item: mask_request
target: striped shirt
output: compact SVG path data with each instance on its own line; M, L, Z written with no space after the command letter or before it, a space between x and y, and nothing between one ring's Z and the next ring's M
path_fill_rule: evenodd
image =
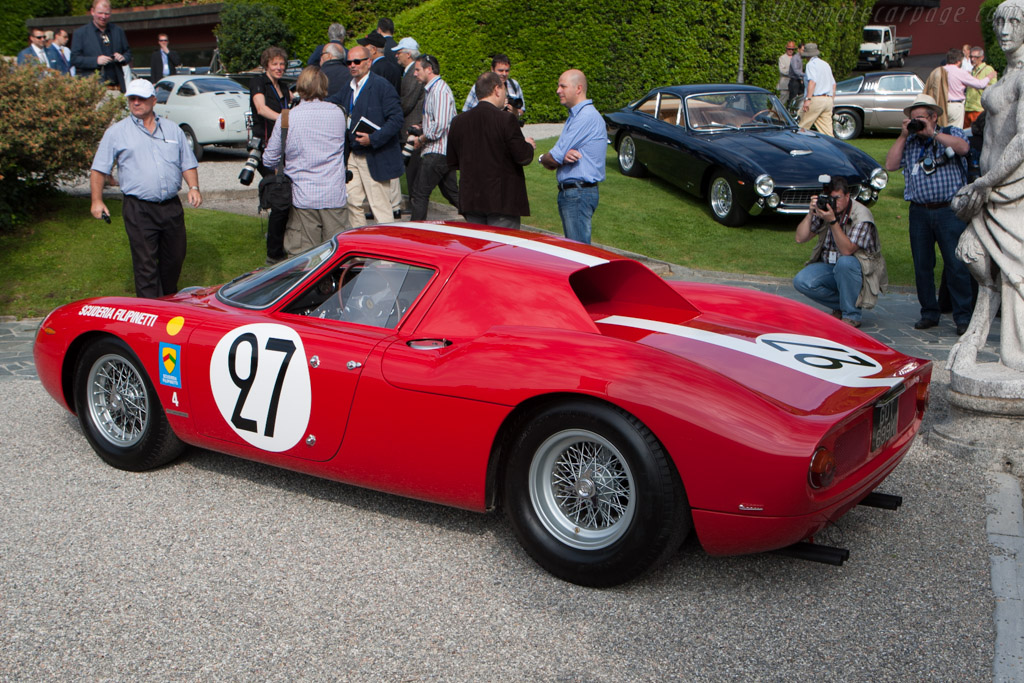
M292 194L294 207L302 209L328 209L345 207L347 201L344 154L346 133L346 120L342 109L335 104L316 100L302 102L291 110L285 154L285 173L293 182ZM279 163L281 155L281 117L278 118L263 156L264 165L272 169Z
M447 138L451 122L457 112L452 90L438 75L425 86L424 111L422 126L426 142L420 154L447 154Z
M841 227L851 242L868 253L876 253L881 249L876 226L873 221L873 216L870 211L851 197L848 210L837 218ZM826 230L822 247L821 260L827 263L834 263L840 254L831 230ZM814 234L818 234L827 227L824 221L816 215L811 215L810 231ZM831 252L835 252L835 256L831 256Z

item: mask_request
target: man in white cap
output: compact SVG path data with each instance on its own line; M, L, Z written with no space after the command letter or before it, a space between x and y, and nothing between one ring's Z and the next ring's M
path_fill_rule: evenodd
M93 161L90 174L91 212L95 218L109 218L110 213L102 197L103 184L112 180L110 175L114 165L118 166L118 181L124 196L123 216L131 250L136 291L138 297L155 298L178 292L178 280L186 252L186 236L182 205L178 197L183 176L188 186L188 201L193 208L202 204L198 181L197 162L192 149L178 125L153 113L156 100L154 85L147 79L137 79L130 82L126 90L130 116L114 124L105 132Z
M404 145L409 141L410 133L409 129L413 126L420 126L422 121L425 92L423 83L416 78L414 71L415 61L420 55L419 46L416 40L410 37L405 37L392 49L403 72L400 96L404 119L400 139ZM405 161L407 182L409 189L413 187L420 160L420 149L403 146L403 156Z
M927 329L939 325L940 309L937 299L934 276L936 243L941 253L953 307L953 316L958 336L966 331L973 312L971 276L964 262L956 257L956 248L967 225L957 217L949 202L966 182L967 170L965 158L969 151L969 143L963 130L955 126L938 127L938 117L944 112L931 96L921 94L904 112L908 118L903 121L901 133L887 153L884 165L888 171L903 170L905 177L904 199L910 202L909 217L909 234L921 317L914 325L914 329Z
M836 85L830 65L820 58L820 52L816 43L806 43L802 55L810 58L804 70L807 83L806 96L803 104L798 126L803 130L809 130L812 125L822 134L833 136L833 128L832 117Z

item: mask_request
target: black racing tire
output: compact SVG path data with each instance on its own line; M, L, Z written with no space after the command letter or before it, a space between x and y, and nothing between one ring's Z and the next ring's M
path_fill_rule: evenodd
M834 112L833 117L833 122L834 134L836 138L844 141L854 139L860 136L863 130L863 119L860 113L851 109L839 109Z
M739 206L736 184L721 172L716 172L708 184L707 201L713 217L717 222L730 227L742 226L747 220L749 214Z
M181 455L185 446L172 431L152 384L137 357L126 343L117 338L105 338L89 345L78 359L74 380L75 408L85 436L102 460L115 468L131 471L144 471L167 464Z
M643 164L638 160L635 140L629 135L625 135L619 142L617 157L619 169L622 174L631 177L642 177L647 175L647 171Z
M201 161L203 156L203 146L199 144L193 131L188 125L182 125L181 129L184 134L189 145L191 146L197 161Z
M582 399L548 406L529 419L514 440L505 471L503 497L508 518L523 548L543 569L568 582L591 587L608 587L627 582L656 566L677 551L693 526L684 487L674 466L654 435L636 418L612 406Z

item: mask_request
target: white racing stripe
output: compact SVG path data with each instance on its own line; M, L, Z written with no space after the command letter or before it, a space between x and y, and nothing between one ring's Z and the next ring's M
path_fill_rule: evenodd
M596 322L600 324L616 325L667 334L713 345L766 360L806 375L841 386L854 388L891 387L901 383L903 378L881 377L868 377L882 370L881 365L867 354L836 342L818 337L783 333L764 334L753 342L696 328L649 320L622 316L610 316Z
M523 248L536 252L550 255L591 267L607 263L607 259L581 253L569 248L548 244L511 235L470 228L466 228L437 224L413 222L391 224L397 227L410 228L440 233L474 238Z

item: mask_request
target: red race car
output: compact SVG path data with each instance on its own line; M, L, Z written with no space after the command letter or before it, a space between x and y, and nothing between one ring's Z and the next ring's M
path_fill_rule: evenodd
M692 529L708 554L750 553L786 548L800 556L840 563L848 551L803 543L859 503L893 507L899 499L873 492L906 453L919 428L928 398L931 363L907 356L807 305L744 289L664 280L634 260L552 236L450 223L410 223L357 229L270 268L248 273L220 287L190 289L160 300L108 297L62 305L44 320L34 346L41 383L59 403L79 416L84 433L101 458L114 467L138 472L170 462L191 445L383 491L478 511L504 507L524 549L544 568L569 582L608 587L632 579L676 551Z

